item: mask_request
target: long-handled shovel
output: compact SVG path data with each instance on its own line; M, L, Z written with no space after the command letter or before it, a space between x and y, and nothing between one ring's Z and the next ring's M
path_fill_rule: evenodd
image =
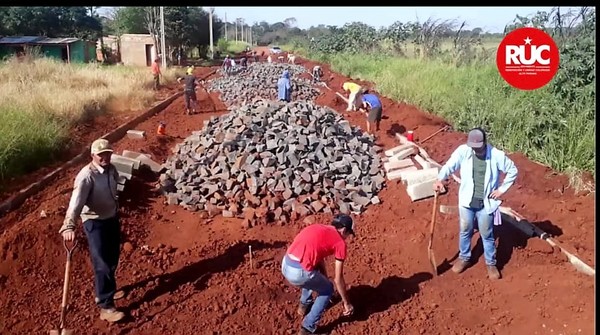
M74 330L66 329L65 326L65 319L67 307L68 297L68 292L70 281L70 274L71 266L72 254L77 245L77 241L73 242L71 247L69 248L66 241L63 239L63 244L65 249L67 253L67 258L65 268L63 292L61 307L60 321L60 325L59 329L50 331L50 335L72 335Z
M434 194L434 202L433 206L432 217L430 225L430 235L428 247L428 257L433 269L433 273L437 276L438 275L437 266L437 262L436 262L432 246L436 219L438 208L438 196L439 192L436 190Z

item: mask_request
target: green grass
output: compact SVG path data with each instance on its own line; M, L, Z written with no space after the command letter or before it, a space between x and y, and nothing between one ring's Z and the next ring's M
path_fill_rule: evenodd
M63 148L68 141L70 126L105 112L118 106L124 110L139 110L154 102L154 93L151 89L153 80L147 67L101 66L94 64L71 65L46 58L26 58L22 60L11 59L0 64L0 143L0 185L8 179L36 169L54 158ZM175 80L175 69L163 70L163 82L169 82Z
M590 120L584 115L595 115L595 105L568 106L553 95L548 86L534 91L520 91L509 86L500 76L493 62L458 67L439 61L381 56L338 54L317 59L331 64L333 70L348 76L373 82L378 92L397 101L404 101L441 116L453 124L455 129L466 131L475 126L482 126L488 130L490 139L494 145L508 152L522 152L531 159L550 166L558 171L576 173L584 171L595 172L595 119Z

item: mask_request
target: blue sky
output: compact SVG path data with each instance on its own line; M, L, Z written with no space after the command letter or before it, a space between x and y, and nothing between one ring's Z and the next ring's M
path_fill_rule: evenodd
M442 19L456 19L461 21L467 20L467 30L479 27L485 31L494 32L502 32L506 24L512 21L518 15L524 16L535 13L539 10L550 11L553 7L214 7L216 13L220 18L224 18L226 13L228 22L232 22L237 18L243 18L247 24L265 20L270 23L280 22L290 17L296 18L298 27L304 29L321 24L341 26L348 22L359 21L375 27L387 26L396 21L406 22L413 21L418 17L421 22L430 17ZM565 10L577 7L564 7Z

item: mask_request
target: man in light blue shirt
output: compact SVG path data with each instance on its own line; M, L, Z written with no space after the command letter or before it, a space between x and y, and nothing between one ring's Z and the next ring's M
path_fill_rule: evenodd
M281 79L280 77L277 84L278 92L278 99L279 101L283 101L290 102L291 100L292 86L291 87L290 75L288 70L284 70L282 74Z
M459 191L460 232L459 237L459 259L451 269L456 273L461 273L470 265L471 249L471 242L475 219L477 220L478 228L483 244L485 260L489 279L500 279L501 276L496 266L496 250L493 229L494 215L500 215L497 211L501 203L500 197L511 187L517 176L518 171L512 160L508 158L504 152L487 143L486 134L481 128L474 128L469 132L467 143L460 146L454 151L449 159L439 172L438 179L434 185L435 191L441 191L443 187L443 181L460 168L461 181ZM499 182L500 172L507 173L501 185Z

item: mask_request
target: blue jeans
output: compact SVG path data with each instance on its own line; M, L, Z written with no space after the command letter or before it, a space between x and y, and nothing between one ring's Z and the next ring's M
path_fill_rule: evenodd
M309 312L305 317L302 323L303 327L311 332L315 332L317 324L326 308L334 291L333 283L321 273L317 270L309 271L304 270L299 262L292 260L286 254L282 261L282 266L281 270L283 275L290 284L301 288L300 304L306 305L313 304ZM313 302L312 295L313 291L317 292L317 296Z
M485 263L490 266L496 265L496 250L495 241L493 233L493 221L494 215L486 213L485 209L475 210L471 208L459 206L460 223L459 244L459 258L465 261L469 261L471 256L471 239L473 235L474 222L477 218L478 228L483 244Z
M84 221L84 230L87 236L90 254L94 270L95 284L95 293L98 300L98 306L102 308L110 308L114 307L113 297L116 292L116 287L115 272L118 264L120 253L120 223L118 218L114 217L106 220L96 220L92 219Z

